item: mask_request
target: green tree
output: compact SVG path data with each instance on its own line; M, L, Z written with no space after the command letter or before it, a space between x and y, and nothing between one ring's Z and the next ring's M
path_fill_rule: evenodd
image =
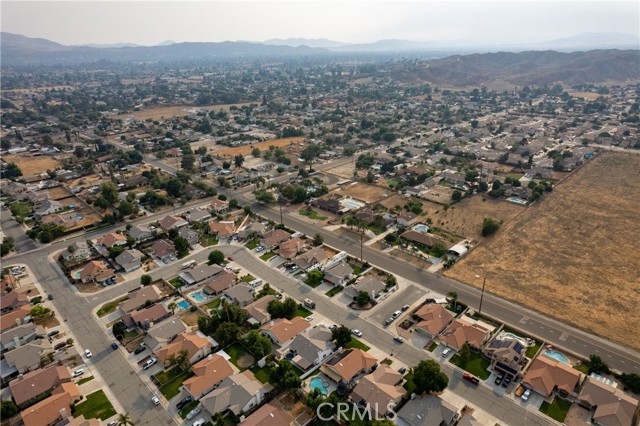
M215 335L215 339L220 343L221 347L227 346L227 345L237 341L240 332L240 328L238 324L231 322L222 322L216 331Z
M627 389L635 393L640 393L640 374L636 373L623 373L620 375L620 379L624 385L626 390Z
M126 328L125 324L121 321L117 321L112 327L112 332L115 338L120 341L123 341L125 336Z
M47 315L51 312L50 309L39 305L36 305L31 308L30 312L30 316L33 318L41 318Z
M101 196L111 205L116 203L118 200L118 189L115 183L111 182L112 181L108 181L101 184L100 191Z
M356 297L355 296L355 300L358 306L364 306L368 304L371 300L369 293L365 291L359 291Z
M19 410L15 403L11 400L6 400L1 402L0 411L0 416L3 420L11 418L19 412Z
M307 273L307 278L305 282L309 285L313 287L316 287L322 283L324 276L323 272L318 270L312 270Z
M604 373L606 374L610 372L609 367L606 362L602 360L600 356L595 354L589 355L589 373Z
M333 330L332 331L332 339L335 343L337 347L341 347L344 348L351 340L351 331L347 326L341 325Z
M0 246L0 256L4 256L8 254L13 250L14 246L14 239L11 237L4 237Z
M128 415L127 413L119 414L119 415L117 419L117 425L120 426L135 426L135 424L132 420Z
M210 252L208 256L208 261L209 265L216 264L220 265L224 261L224 257L225 259L224 253L218 250L213 250L215 251Z
M255 192L255 197L257 201L263 204L272 204L275 202L275 198L273 194L271 192L264 190L260 190Z
M145 274L140 277L140 281L141 285L146 286L151 284L152 282L152 278L150 275L146 274Z
M278 366L270 371L270 382L274 384L276 388L282 391L293 391L301 387L301 381L293 365L288 360L280 360L277 365Z
M171 311L172 315L173 315L176 308L177 308L177 304L174 302L170 302L167 306L167 308Z
M176 177L171 177L173 178L168 179L164 187L167 192L171 197L178 198L182 197L184 192L185 186L181 180Z
M195 170L195 156L192 154L184 154L181 160L181 165L182 169L192 172Z
M234 156L234 163L236 167L241 167L244 161L244 156L240 154Z
M498 221L494 219L487 217L488 218L484 218L482 230L482 236L488 236L496 233L499 229L501 225L502 224Z
M317 247L317 246L321 246L324 242L324 241L323 237L319 234L317 232L314 237L313 242L312 244Z
M413 370L413 382L416 388L415 391L417 394L428 393L432 392L437 393L441 392L448 386L448 377L440 369L440 365L434 360L426 360L420 362Z
M93 203L95 207L98 207L104 210L106 210L111 204L102 196L98 196Z
M247 337L243 340L246 346L256 359L261 359L272 352L272 345L270 340L266 337L261 334L258 330L251 330L247 335Z
M173 240L175 247L177 256L181 258L188 254L190 249L190 245L187 239L183 237L178 237L174 239Z
M122 200L124 201L121 201L118 207L118 211L121 216L128 216L134 213L136 209L136 206L132 203L126 200Z
M462 197L462 193L458 190L454 190L452 194L452 201L459 201Z
M257 148L253 148L251 152L253 157L259 158L261 154L261 150L260 149L256 147Z
M460 359L461 364L466 364L468 361L471 355L471 351L469 346L467 342L465 342L461 347L459 351L458 350L458 355Z

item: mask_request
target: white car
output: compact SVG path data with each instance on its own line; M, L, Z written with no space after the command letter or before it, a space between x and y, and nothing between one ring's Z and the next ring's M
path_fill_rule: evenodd
M152 403L156 406L160 405L160 401L158 397L157 396L153 396L152 399Z
M531 389L526 389L522 395L521 398L523 401L527 401L528 400L531 393Z
M451 352L451 348L445 348L442 353L442 356L446 356Z
M200 407L197 407L195 408L187 414L186 419L189 420L193 419L194 417L198 415L201 411Z
M157 363L157 359L158 358L152 357L144 363L143 368L145 370L149 368Z
M84 374L84 369L82 368L79 369L73 372L72 377L73 378L79 377L80 376Z
M118 421L119 420L112 420L106 425L109 426L117 426L119 424Z
M357 329L353 329L355 330L352 330L352 334L353 334L358 337L362 337L362 335L363 335L361 331Z
M85 357L87 358L91 358L92 356L92 352L90 350L86 349L84 352Z
M194 426L203 426L205 423L205 419L203 418L201 418L197 420L191 425Z
M313 316L309 315L311 316L306 317L305 319L310 322L313 321Z

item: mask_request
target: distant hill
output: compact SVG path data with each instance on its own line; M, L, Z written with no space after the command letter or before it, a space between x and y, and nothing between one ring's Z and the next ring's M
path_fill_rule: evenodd
M582 50L589 49L609 49L613 48L622 49L640 49L640 39L636 36L627 34L613 33L584 33L570 37L547 41L531 45L534 48L559 49L565 50L568 49Z
M288 46L295 47L303 46L323 48L329 48L338 47L346 45L346 43L331 40L323 38L317 39L296 38L278 39L277 38L264 41L263 44L268 45Z
M101 60L137 62L175 61L217 59L250 56L285 56L308 55L328 52L323 49L302 46L298 47L265 45L257 43L243 42L196 43L192 42L178 43L159 46L121 47L105 47L101 48L82 46L66 46L46 40L30 38L19 35L4 32L0 34L1 40L0 46L2 66L16 66L34 64L76 64Z
M562 53L553 51L533 51L517 53L502 52L461 56L457 55L406 66L400 62L394 76L399 80L407 82L423 81L438 84L444 84L456 86L476 86L497 81L506 81L518 85L539 85L561 83L572 84L583 84L613 81L636 81L640 79L640 50L594 50L583 52Z

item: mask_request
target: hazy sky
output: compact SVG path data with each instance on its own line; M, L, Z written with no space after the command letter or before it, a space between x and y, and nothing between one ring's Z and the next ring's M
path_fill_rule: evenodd
M294 1L125 1L121 2L57 1L2 1L0 5L2 31L49 39L63 44L110 43L126 42L151 45L167 40L180 41L211 41L240 40L261 41L272 38L302 37L307 38L324 38L347 42L365 42L391 38L419 41L443 40L450 41L460 40L501 44L544 41L587 32L616 32L640 36L640 2L530 1L509 0L497 1L402 1L360 1L356 0Z

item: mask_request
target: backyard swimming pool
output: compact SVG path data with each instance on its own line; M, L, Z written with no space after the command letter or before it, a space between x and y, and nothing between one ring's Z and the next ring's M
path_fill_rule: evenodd
M348 208L352 210L360 208L364 206L364 203L348 198L344 199L339 200L339 203L343 206Z
M200 291L197 291L192 293L191 292L190 296L199 303L203 302L205 299L205 298L204 294Z
M185 300L182 300L176 304L182 309L185 309L189 307L190 306L188 302Z
M328 393L328 383L323 381L321 377L315 377L310 380L310 381L309 385L312 390L316 389L323 395L327 395Z
M424 224L418 224L413 227L413 229L414 231L422 233L427 233L428 231L428 226Z
M548 350L544 352L544 355L551 358L564 363L569 364L570 364L570 361L566 356L559 352L555 351L550 351Z

